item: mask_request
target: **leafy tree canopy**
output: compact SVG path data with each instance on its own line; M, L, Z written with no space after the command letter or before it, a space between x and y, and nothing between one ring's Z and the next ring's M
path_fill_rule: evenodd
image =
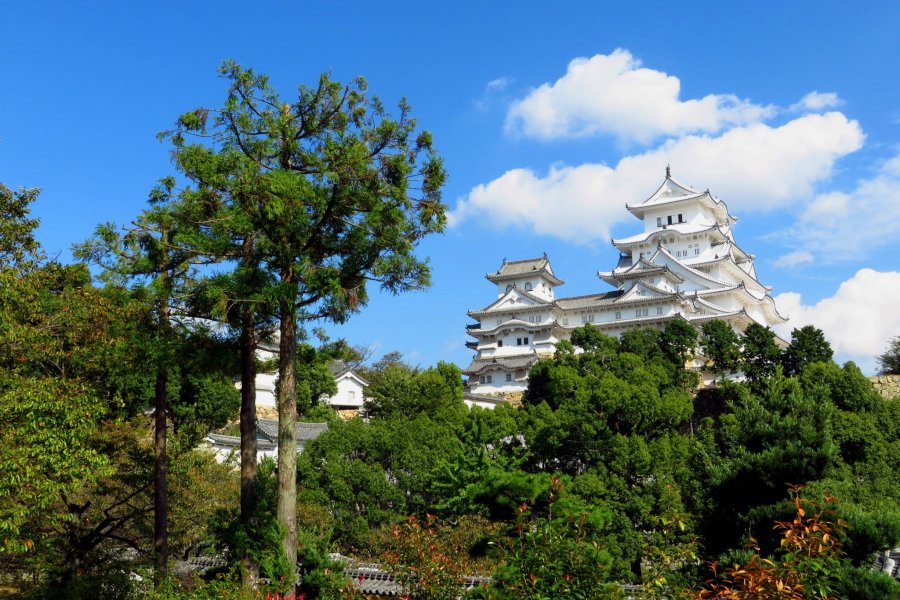
M890 340L887 348L884 353L877 357L879 368L879 373L883 375L888 374L900 374L900 336L896 336Z
M785 374L791 376L799 374L807 364L815 362L830 362L833 357L833 351L830 344L826 339L822 330L809 324L798 329L793 329L791 333L791 343L785 350L782 358Z

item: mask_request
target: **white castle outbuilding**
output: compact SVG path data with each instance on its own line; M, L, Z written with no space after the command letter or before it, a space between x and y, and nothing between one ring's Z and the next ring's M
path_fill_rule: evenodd
M617 336L630 327L663 328L670 320L682 318L698 326L705 320L722 319L740 332L753 321L768 327L786 321L778 312L768 287L758 281L752 256L737 245L731 229L737 219L729 214L726 204L706 191L698 191L673 179L667 166L665 181L649 198L636 205L627 204L626 209L645 224L641 233L611 242L620 252L619 262L612 271L598 273L599 278L616 288L612 291L575 297L556 297L556 288L565 282L554 274L548 257L503 262L499 270L485 277L497 286L497 299L487 307L467 313L479 322L467 326L467 333L477 340L466 344L478 353L463 373L468 376L467 390L470 395L494 395L524 391L529 368L540 358L552 354L558 341L568 338L574 328L590 323L606 334Z

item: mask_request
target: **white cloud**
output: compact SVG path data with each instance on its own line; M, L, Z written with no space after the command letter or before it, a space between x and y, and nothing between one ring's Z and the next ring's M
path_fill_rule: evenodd
M474 101L476 108L482 112L486 112L491 106L497 95L501 94L514 80L508 77L499 77L488 82L481 96Z
M513 80L507 77L502 77L489 81L486 87L486 91L501 91L505 89Z
M790 330L811 324L821 329L834 348L837 361L855 360L865 372L875 371L875 357L883 352L891 338L900 333L900 313L897 309L900 304L900 271L880 272L870 269L862 269L842 284L834 295L811 305L805 305L799 293L789 292L776 295L775 300L780 313L790 317L789 322L775 327L776 332L785 339L790 339Z
M507 225L530 226L535 232L583 243L599 238L608 238L610 224L621 219L622 204L617 196L609 197L608 192L618 184L620 179L614 170L598 163L575 167L555 166L542 178L529 169L512 169L493 181L475 187L450 216L450 226L472 215L481 215L492 222Z
M818 195L808 204L795 225L789 229L778 233L778 236L797 244L804 250L817 253L831 261L859 258L874 250L896 242L897 226L900 221L900 154L883 164L873 177L858 182L855 188L848 192L834 191Z
M757 122L775 113L774 107L757 105L730 94L711 94L698 99L680 100L680 79L663 72L641 67L641 63L626 50L618 49L608 55L596 55L590 58L576 58L569 63L566 74L553 83L545 83L511 106L507 115L506 128L509 133L544 139L566 138L610 134L624 141L649 142L660 136L683 135L689 133L715 133L727 127Z
M835 160L861 147L863 135L857 122L848 120L842 113L804 115L779 127L757 124L732 129L718 137L691 136L669 141L656 149L623 158L614 168L601 164L552 167L544 177L529 169L512 169L489 183L477 186L459 202L451 217L451 225L474 215L500 225L530 226L535 232L581 243L607 239L611 225L632 218L623 208L624 204L640 202L659 186L665 165L672 164L675 178L701 189L708 188L727 202L730 209L736 213L774 209L810 196L816 183L828 178Z
M799 112L802 111L821 111L841 106L843 102L836 93L830 92L825 93L814 91L807 94L798 102L790 106L790 110Z
M780 257L775 261L774 265L779 268L791 268L802 264L809 263L814 261L814 256L808 251L801 250L789 253Z

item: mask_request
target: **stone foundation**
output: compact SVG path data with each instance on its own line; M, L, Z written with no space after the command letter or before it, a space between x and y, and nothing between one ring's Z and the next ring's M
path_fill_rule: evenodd
M273 407L264 407L256 406L256 414L257 418L277 420L278 418L278 412L277 408Z
M503 399L513 407L516 408L520 408L522 405L523 391L518 391L514 392L501 392L490 394L488 395Z
M875 390L884 398L900 398L900 375L881 375L869 377Z

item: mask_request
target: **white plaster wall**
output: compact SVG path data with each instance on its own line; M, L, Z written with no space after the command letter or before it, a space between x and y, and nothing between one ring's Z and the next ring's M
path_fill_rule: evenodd
M257 407L276 408L275 386L275 382L277 378L277 373L258 373L255 382L255 402ZM235 384L236 389L240 390L242 386L238 379Z
M206 446L214 455L216 461L219 463L231 462L237 465L240 463L240 449L214 443L207 441ZM270 449L258 449L257 454L257 461L260 462L267 457L277 461L277 447ZM305 442L297 441L297 453L299 454L305 449Z
M524 391L527 386L527 380L516 381L516 372L512 372L512 381L506 382L506 375L508 372L501 369L495 369L484 372L477 376L470 376L468 380L470 389L473 393L480 394L491 394L501 392L509 392ZM492 376L492 383L480 383L480 376Z
M552 300L554 292L553 287L542 277L535 275L530 277L526 276L512 280L503 281L497 284L497 288L498 298L506 294L510 286L547 300ZM526 284L531 284L531 290L526 289Z
M476 407L493 410L496 406L496 404L491 402L481 402L481 401L465 399L464 402L469 408Z
M337 393L333 396L325 398L324 401L328 402L331 406L357 408L363 407L365 387L360 384L356 379L345 374L337 380Z

